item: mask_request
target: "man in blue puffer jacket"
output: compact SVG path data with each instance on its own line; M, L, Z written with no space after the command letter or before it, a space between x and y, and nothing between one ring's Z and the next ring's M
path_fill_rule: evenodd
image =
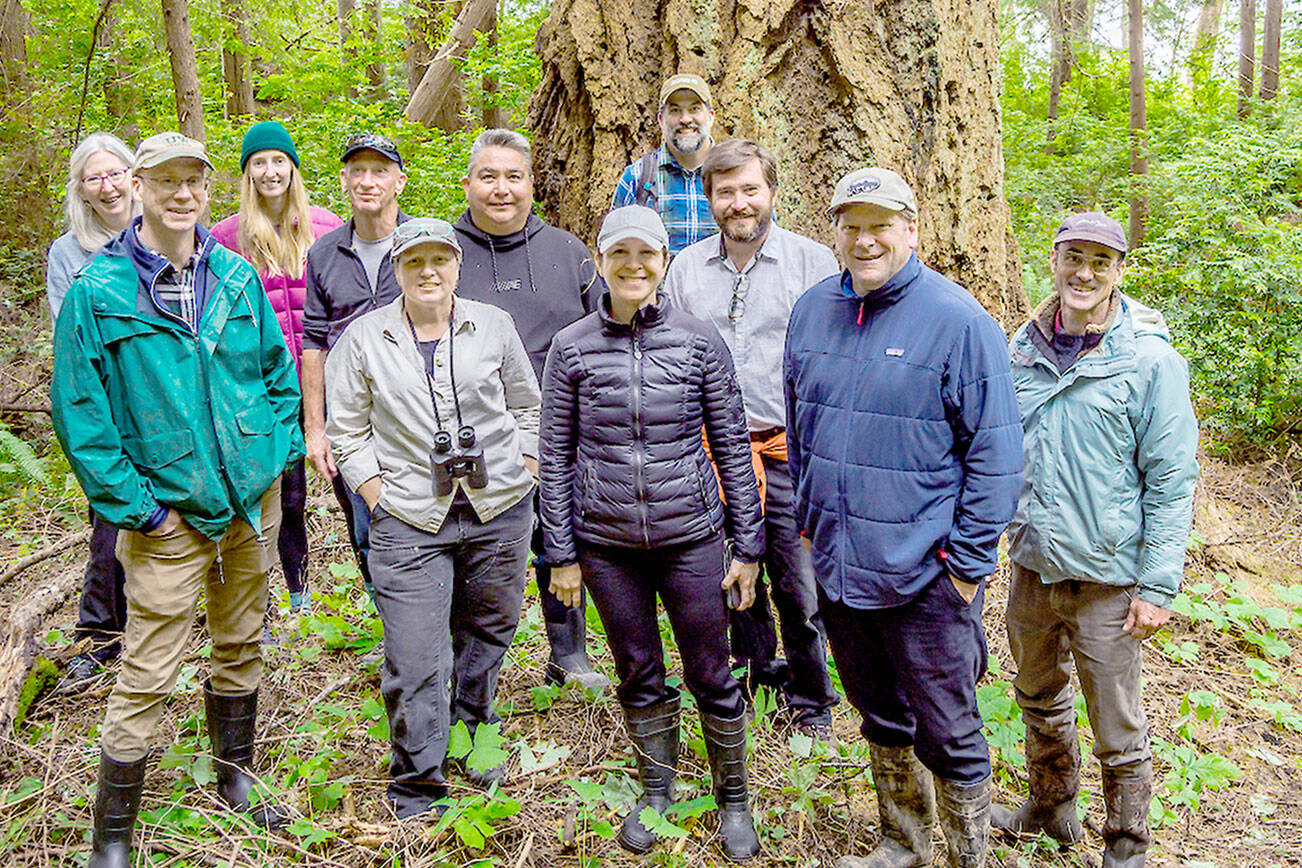
M1147 819L1152 786L1151 754L1141 694L1141 642L1166 623L1181 578L1197 474L1197 425L1190 402L1187 364L1171 345L1161 314L1119 292L1127 243L1121 224L1098 212L1072 215L1061 224L1049 256L1055 290L1012 339L1013 378L1024 418L1026 481L1010 531L1012 574L1007 613L1008 636L1019 670L1013 685L1026 725L1030 799L1015 812L995 807L994 825L1020 835L1045 833L1066 846L1083 838L1075 807L1081 766L1068 651L1074 655L1102 771L1105 809L1103 868L1140 868L1150 841Z
M984 580L995 571L998 539L1014 511L1021 480L1021 429L1002 330L968 292L920 263L915 254L918 227L915 197L902 177L884 168L853 171L838 182L832 198L835 248L846 271L814 286L796 303L789 324L784 367L789 461L796 484L796 518L812 551L823 619L848 699L863 717L878 798L883 840L867 859L846 856L838 868L904 868L931 864L931 816L936 807L949 847L950 865L983 866L988 843L991 765L974 693L988 656L981 621Z

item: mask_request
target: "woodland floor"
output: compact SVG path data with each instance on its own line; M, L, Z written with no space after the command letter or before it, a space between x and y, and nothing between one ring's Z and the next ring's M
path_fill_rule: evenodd
M209 787L196 785L210 774L198 732L206 634L196 627L180 684L155 740L136 840L140 865L263 865L392 866L496 864L507 866L722 864L710 816L676 818L688 834L636 859L601 834L630 797L631 756L615 700L540 688L547 649L536 595L532 594L502 674L499 702L510 756L510 779L493 801L467 799L465 816L491 832L482 849L472 849L456 827L432 833L432 822L394 822L383 807L387 746L376 673L362 670L358 658L373 642L373 625L331 500L318 480L310 511L312 590L319 595L312 615L298 620L284 611L283 581L273 572L272 587L282 596L271 621L281 642L267 654L258 737L261 772L302 821L293 832L266 837L222 814ZM1204 457L1186 585L1197 590L1193 615L1180 615L1147 647L1145 704L1155 737L1173 747L1156 765L1164 802L1172 812L1156 833L1150 866L1302 866L1302 714L1302 674L1302 600L1272 588L1296 584L1302 548L1298 461L1232 466ZM0 736L0 863L7 866L84 865L102 714L112 674L77 693L51 689L38 696L19 730ZM837 710L838 755L814 757L764 700L752 730L751 791L764 845L760 865L830 866L841 853L865 854L877 841L875 804L855 715L844 702ZM983 690L1000 798L1013 803L1024 793L1019 724L1007 719L1011 665L1003 628L1006 575L992 582L984 613L993 664ZM7 500L0 528L0 567L85 526L76 486ZM0 311L0 402L44 402L49 340L15 310ZM991 865L1098 865L1102 814L1097 764L1087 758L1084 783L1087 842L1066 856L1041 845L996 842ZM85 557L81 546L22 573L0 590L0 619L44 582ZM76 596L48 621L47 653L56 661L69 657ZM679 778L683 801L702 795L707 768L696 743L685 752ZM49 433L46 416L6 416L13 431L39 437ZM592 618L589 646L604 672L614 668ZM1287 626L1255 614L1250 606L1274 607L1290 615ZM1268 633L1281 642L1269 657L1247 636ZM1230 761L1243 773L1231 781L1217 757ZM699 739L699 728L689 711L689 738ZM476 791L456 785L453 795L470 798Z

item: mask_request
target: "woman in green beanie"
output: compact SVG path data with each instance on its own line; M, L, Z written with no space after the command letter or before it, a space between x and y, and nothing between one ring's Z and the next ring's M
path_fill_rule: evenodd
M325 209L310 206L299 169L299 159L293 140L283 126L273 120L253 124L243 138L240 166L242 174L239 212L214 225L211 232L218 242L249 260L256 268L275 311L287 345L301 369L303 303L305 296L304 267L307 251L318 237L343 224L339 218ZM301 460L284 475L282 494L283 513L277 545L294 612L304 611L308 605L303 579L308 554L305 521L306 485L304 464Z

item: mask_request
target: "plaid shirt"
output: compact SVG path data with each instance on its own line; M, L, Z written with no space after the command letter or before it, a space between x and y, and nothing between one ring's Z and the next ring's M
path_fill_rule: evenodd
M179 271L170 262L157 279L155 286L160 301L173 313L185 320L193 332L198 333L199 313L196 302L195 279L200 252L196 251L187 264Z
M632 163L625 168L612 199L612 208L636 203L636 193L640 183L645 183L653 195L647 203L660 213L669 236L671 255L675 255L684 248L718 232L704 189L700 168L690 171L683 168L663 144L657 151L657 171L652 179L640 179L641 160Z

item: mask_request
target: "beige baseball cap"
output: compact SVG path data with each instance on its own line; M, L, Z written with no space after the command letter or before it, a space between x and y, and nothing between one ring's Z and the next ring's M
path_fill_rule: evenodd
M180 133L168 131L151 136L140 142L134 156L133 171L155 167L170 160L180 158L191 158L199 160L212 169L214 168L206 153L204 144Z
M413 218L397 225L392 238L391 258L396 261L402 253L411 248L424 243L437 243L453 248L459 259L463 253L453 226L444 220L433 218Z
M703 78L697 75L680 73L672 76L664 81L660 90L659 105L663 106L672 94L680 90L687 90L695 94L708 106L712 106L712 98L708 85Z
M856 169L842 177L836 184L828 211L834 215L841 206L853 203L873 204L913 216L917 215L917 206L913 191L902 177L894 171L879 167Z

